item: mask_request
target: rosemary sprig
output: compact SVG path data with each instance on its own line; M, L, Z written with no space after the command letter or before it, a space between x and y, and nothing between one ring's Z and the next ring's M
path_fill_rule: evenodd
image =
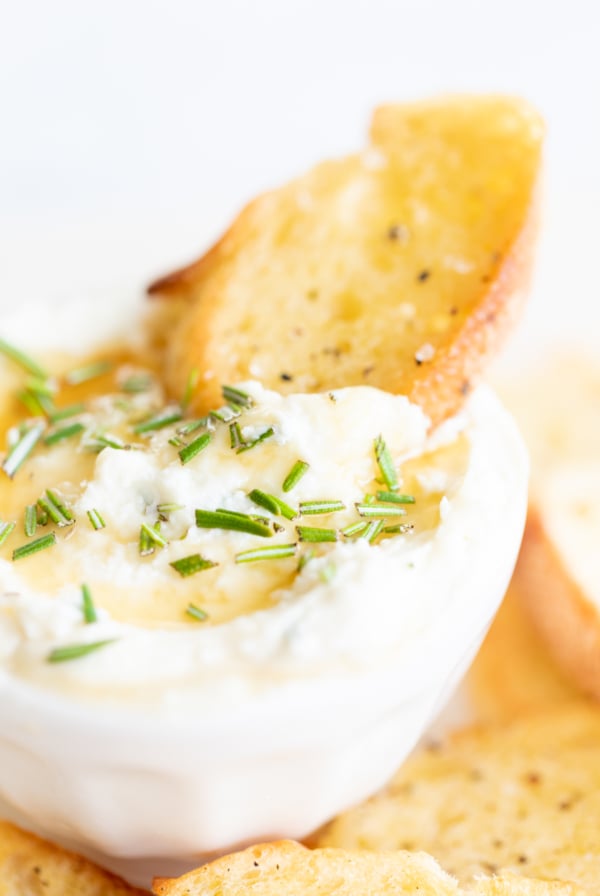
M365 530L369 524L366 520L361 520L356 522L349 525L341 530L344 537L349 538L354 538L360 536Z
M371 544L381 532L385 523L380 519L378 520L371 520L364 531L359 537L363 538Z
M202 571L217 567L217 563L202 557L200 554L193 554L171 562L169 565L179 573L183 578L188 577Z
M95 434L88 440L86 440L84 445L85 449L93 453L100 453L106 448L111 448L117 450L127 450L130 446L125 444L122 440L117 437L110 434Z
M198 368L193 368L188 375L182 400L182 407L186 410L190 403L199 380L200 372Z
M79 644L75 644L57 648L51 651L47 658L47 662L52 663L59 663L78 659L86 656L105 646L115 642L116 639L106 639L101 641Z
M2 465L2 468L7 475L12 478L32 452L40 440L45 428L43 421L35 424L23 434L11 448Z
M375 519L385 519L385 518L402 516L406 515L406 511L404 507L397 505L393 506L382 504L374 504L356 503L356 509L361 517Z
M24 530L27 537L32 537L36 534L38 520L37 515L38 509L36 504L31 505L27 505L25 509L24 518Z
M229 423L230 448L235 449L240 447L244 444L240 426L238 422Z
M8 538L15 528L16 524L15 522L0 522L0 546L4 544Z
M58 408L52 411L49 415L49 420L51 424L55 424L71 417L79 415L85 411L85 406L82 402L61 408Z
M257 520L247 515L221 510L213 511L198 509L195 512L196 526L200 528L229 530L243 532L263 537L272 537L273 533L270 527L267 523Z
M163 548L169 543L160 533L158 522L155 526L151 526L146 523L141 523L139 542L139 552L141 556L146 556L154 552L156 547Z
M7 357L32 375L41 379L47 379L47 372L36 362L24 352L0 338L0 353Z
M296 555L298 548L297 544L293 543L291 544L275 545L241 552L235 555L235 563L243 563L267 560L288 558Z
M91 525L92 525L93 529L97 531L103 529L106 525L105 521L98 510L94 509L87 510L87 515Z
M329 514L342 511L346 509L346 505L342 501L336 500L317 500L313 501L300 502L299 507L299 511L301 515L316 515Z
M390 492L394 492L398 490L398 480L396 470L391 455L381 434L374 441L376 461L378 465L384 482L387 488Z
M85 428L83 424L79 422L76 422L55 431L45 437L44 442L46 446L51 446L74 436L82 432Z
M72 370L65 374L64 379L67 384L73 386L82 384L106 374L114 368L113 362L106 360L99 360Z
M128 394L137 394L145 392L149 390L153 382L152 378L149 374L143 373L141 374L133 374L125 379L121 384L120 387L122 391Z
M335 542L339 539L337 530L328 528L322 528L302 526L297 526L296 529L300 541L314 543Z
M249 442L245 442L238 448L236 453L239 454L249 450L261 443L274 436L274 431L273 427L269 427L258 436L258 437L253 440Z
M212 438L210 433L206 432L201 435L179 451L178 453L182 464L184 465L188 463L207 447Z
M249 499L258 506L262 507L275 515L280 515L289 520L295 519L298 515L296 511L286 503L277 497L254 488L248 495Z
M411 495L384 491L378 491L376 494L376 499L381 502L404 504L414 504L416 501L415 497Z
M407 534L414 531L414 524L408 523L401 524L390 526L383 528L382 533L386 535Z
M222 394L225 401L236 406L247 409L254 407L254 400L245 392L235 387L228 385L222 385Z
M167 516L172 513L185 509L184 505L173 503L162 503L157 505L157 512L162 516Z
M38 499L38 504L42 511L46 513L53 522L60 527L70 526L74 523L73 515L65 503L54 490L47 489L45 497Z
M309 464L299 459L293 466L283 482L282 490L286 493L294 488L309 469Z
M87 624L95 623L98 619L96 610L89 585L84 584L81 586L82 596L82 606L84 621Z
M139 435L155 432L171 425L181 420L183 416L183 414L180 408L167 408L143 421L134 426L134 432Z
M197 621L204 621L209 618L209 614L205 611L193 603L189 603L185 610L186 614L192 618Z
M13 561L26 558L38 552L56 545L56 535L52 532L37 539L29 542L15 549L12 556Z
M243 410L239 405L229 404L218 409L210 411L209 416L210 418L223 423L228 423L240 416Z

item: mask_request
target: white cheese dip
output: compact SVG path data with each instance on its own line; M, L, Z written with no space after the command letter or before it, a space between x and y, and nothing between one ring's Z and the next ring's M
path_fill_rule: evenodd
M7 539L0 560L0 795L50 833L112 855L185 857L271 836L300 837L383 784L411 748L472 657L504 593L518 552L526 510L527 464L522 442L511 419L488 388L478 389L460 415L430 435L426 416L406 399L363 386L331 394L282 396L247 382L255 406L240 417L241 436L248 444L271 428L273 434L244 453L232 448L227 424L213 426L210 444L184 465L171 441L177 427L154 434L140 450L103 449L83 479L78 478L78 449L63 447L49 460L43 453L28 460L29 487L59 489L79 522L51 549L13 563L11 552L25 537ZM405 517L385 520L385 526L413 521L414 529L381 536L374 542L338 533L362 518L354 505L385 486L374 453L374 439L382 433L399 478L399 488L417 495ZM337 500L345 507L328 516L276 517L280 530L267 539L244 532L197 528L195 509L227 511L276 519L247 496L255 487L283 499L296 509L306 501ZM298 541L298 525L336 530L338 541L298 546L295 556L252 563L235 562L240 552ZM159 530L167 544L147 557L139 557L140 526L153 525L162 505L174 505ZM112 642L71 662L48 662L53 650L101 641ZM184 579L170 564L197 553L218 565ZM282 491L282 483L297 459L308 463L308 471L289 494ZM88 584L96 601L98 621L86 624L82 611L82 583ZM87 511L97 509L107 520L99 532L87 523ZM203 622L184 613L190 603L207 611ZM94 408L117 426L114 406Z

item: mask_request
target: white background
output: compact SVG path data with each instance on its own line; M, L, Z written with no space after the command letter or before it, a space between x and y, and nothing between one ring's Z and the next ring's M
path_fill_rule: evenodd
M548 122L545 224L534 297L519 344L531 345L549 332L567 340L574 332L596 345L600 292L595 264L600 254L600 6L596 0L504 0L500 3L453 0L160 0L0 0L0 318L22 301L44 301L49 310L73 292L91 308L116 291L129 294L153 276L193 257L251 194L296 173L322 157L359 147L371 108L378 102L452 91L513 91L524 95L539 105Z

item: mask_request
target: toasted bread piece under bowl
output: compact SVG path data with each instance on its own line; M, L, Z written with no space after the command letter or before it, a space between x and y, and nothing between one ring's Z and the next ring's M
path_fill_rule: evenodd
M254 846L240 853L230 855L176 880L156 880L153 889L157 896L241 896L250 892L257 896L352 896L359 893L375 893L379 896L464 896L468 893L481 896L583 896L584 891L575 886L509 877L480 876L464 888L443 871L428 854L402 851L374 854L366 852L331 849L308 850L296 843L284 841Z
M196 356L191 331L210 332L215 321L184 317L173 334L167 374L174 390L187 383L190 365L199 368L197 406L172 408L178 421L155 430L155 417L131 418L127 402L109 406L131 451L106 443L112 421L92 433L97 466L65 493L79 521L68 541L57 526L51 551L14 562L9 539L0 548L5 600L0 600L0 623L7 634L0 660L0 794L50 833L68 829L73 842L137 864L161 856L190 867L203 855L279 836L301 837L383 785L451 693L480 644L508 584L520 543L526 510L528 464L517 428L491 391L483 386L466 395L521 300L535 204L541 128L536 114L517 100L463 100L427 104L402 139L403 177L383 178L385 165L396 171L396 147L372 146L365 157L316 171L325 196L309 227L294 184L283 228L269 217L262 266L249 271L253 299L240 298L253 335L270 320L297 322L293 306L278 314L263 270L280 271L278 249L295 264L276 280L277 289L307 271L347 286L356 315L328 297L324 317L304 314L319 361L322 393L294 368L291 381L273 373L305 356L291 353L286 340L267 339L257 377L290 385L283 395L255 382L237 383L245 366L217 366L214 357L250 359L254 336L240 352L237 249L254 255L258 231L242 228L230 268L219 272L218 335L209 354ZM371 385L338 368L337 352L320 339L338 326L357 335L355 351L384 366ZM41 448L13 482L54 488ZM419 250L406 265L404 259L401 212L419 235ZM81 582L98 598L99 619L88 625L82 610ZM62 562L82 572L50 595L45 590ZM53 452L68 465L91 455L76 450L83 433ZM40 492L22 499L7 487L23 542L23 510ZM107 526L96 531L85 516L109 507ZM290 491L284 484L299 460L309 469ZM219 399L209 419L191 418L199 406ZM413 291L435 287L436 271L443 288L418 302ZM468 191L455 185L481 166ZM398 301L413 324L398 327ZM47 787L48 776L66 782L59 792ZM339 508L310 517L323 502ZM388 209L386 196L392 185L397 198ZM375 202L362 207L363 187ZM415 502L402 506L402 487ZM265 543L276 548L265 560ZM165 412L164 397L153 412Z
M600 700L600 447L600 365L590 352L564 351L547 356L524 384L506 387L506 397L518 419L531 451L532 463L532 487L527 526L515 578L523 604L539 634L554 659L575 684Z
M413 849L429 851L446 871L466 882L479 873L506 873L576 884L590 893L597 893L600 879L600 709L582 700L554 709L547 709L509 723L471 729L454 734L448 742L409 760L386 789L366 803L335 819L315 840L316 846L373 850Z
M84 896L143 896L143 892L133 888L80 856L70 853L7 822L0 821L0 896Z
M456 412L519 311L527 284L536 219L543 126L537 113L522 100L500 97L456 97L409 105L385 106L375 111L369 147L360 154L321 164L304 176L255 200L246 208L219 242L198 262L152 285L154 296L185 299L188 305L173 333L167 355L167 376L174 395L182 395L190 369L200 370L195 399L198 410L206 411L218 401L220 384L254 378L281 392L323 391L343 386L367 384L410 397L436 422Z

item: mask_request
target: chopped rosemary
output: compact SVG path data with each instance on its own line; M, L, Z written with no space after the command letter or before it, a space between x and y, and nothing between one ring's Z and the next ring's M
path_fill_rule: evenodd
M47 489L45 498L40 498L37 503L43 511L47 513L51 520L60 527L68 526L74 523L73 515L64 502L53 490Z
M8 538L15 528L16 525L15 522L0 522L0 546L4 544Z
M12 479L16 473L31 453L39 441L45 428L45 424L41 422L35 424L21 436L17 442L11 448L2 465L4 472Z
M187 422L177 429L178 435L185 436L191 434L199 429L199 428L208 426L207 425L210 418L206 417Z
M120 388L124 392L130 394L138 394L149 390L152 384L152 378L149 374L143 373L145 374L133 374L125 379L121 384Z
M337 571L336 565L333 562L329 561L323 565L319 571L319 577L323 583L327 584L331 582L335 575Z
M222 385L222 394L225 401L246 409L252 408L254 405L253 399L246 393L235 387L227 385Z
M406 511L404 507L400 506L391 506L383 504L373 504L357 503L355 506L360 516L373 519L381 519L406 515Z
M230 447L233 449L236 449L240 447L244 444L240 426L237 421L229 424Z
M157 512L162 515L167 515L184 509L184 505L173 503L162 503L157 505Z
M266 509L275 515L280 515L289 520L295 519L298 515L296 511L286 503L280 499L274 496L257 489L253 489L248 495L249 499L254 503Z
M296 543L286 544L276 545L244 551L235 555L235 563L241 563L252 562L266 560L288 558L296 555L298 547Z
M309 469L309 464L298 459L284 480L282 488L285 493L289 492L294 488Z
M257 445L274 436L274 431L273 427L268 427L265 431L261 433L258 437L250 442L244 442L237 450L237 454L244 452L253 448Z
M310 515L329 514L345 510L346 506L342 501L336 500L316 500L312 501L300 502L299 507L299 511L301 515Z
M270 537L274 534L268 524L257 520L247 515L221 510L213 511L198 509L195 512L196 526L200 528L215 529L219 529L243 532L256 535L263 537Z
M88 643L70 645L53 649L47 657L47 662L52 663L57 663L74 660L85 656L105 646L115 642L116 639L107 639Z
M183 416L182 412L180 408L167 408L133 427L136 434L145 434L155 432L173 424L181 420Z
M185 610L186 614L192 618L197 621L204 621L209 618L209 614L193 603L189 603Z
M36 504L31 505L27 505L25 509L24 518L24 529L26 537L33 537L36 533L38 521L37 516L38 509Z
M186 447L186 443L179 436L175 436L168 439L168 443L174 447L178 449Z
M106 524L103 518L97 509L91 509L87 511L87 515L91 525L92 525L93 529L97 531L105 528Z
M241 415L243 409L237 405L227 405L219 409L210 411L209 417L223 423L228 423Z
M382 530L383 534L389 535L400 534L408 534L414 530L414 524L404 523L400 524L386 527Z
M111 371L114 366L113 362L106 360L100 360L69 371L64 377L65 381L68 385L74 386L82 384L99 377Z
M336 542L338 539L338 535L337 530L333 529L302 526L297 526L296 529L300 542L307 542L315 543L328 542Z
M53 410L49 415L50 423L55 424L69 418L80 414L85 411L85 405L82 403L77 403L66 407Z
M154 527L142 522L141 527L139 541L139 551L140 555L145 556L154 552L156 546L162 548L168 545L167 540L161 535L157 523Z
M56 382L48 378L30 377L25 381L25 390L37 396L42 396L48 398L53 398L57 391L57 387Z
M398 480L396 470L391 455L381 434L374 440L375 456L384 482L388 490L394 492L398 490Z
M28 390L23 390L17 393L16 397L24 406L31 416L47 416L53 410L53 402L44 396L36 394Z
M299 559L297 567L297 572L300 573L312 559L316 556L314 549L308 549L302 553Z
M403 504L414 504L416 500L414 496L406 494L382 491L378 491L376 494L376 499L381 502L385 502Z
M82 597L82 603L84 622L87 624L95 623L98 619L96 610L89 586L85 584L81 585Z
M201 452L208 445L211 440L211 434L207 432L201 435L178 452L182 464L187 464Z
M199 572L213 568L219 564L204 558L199 554L194 554L174 561L168 564L179 573L183 577L187 577L195 574Z
M85 428L82 423L76 422L57 430L45 437L44 442L47 446L52 446L64 440L72 437L82 432Z
M370 543L372 543L376 537L380 534L382 530L384 525L383 520L379 519L380 520L373 520L368 523L366 528L360 537L365 539Z
M19 349L11 345L2 339L0 339L0 353L7 357L14 362L33 375L42 379L47 377L45 370L25 353Z
M349 525L342 530L342 534L347 538L353 538L361 535L365 530L369 524L366 520L361 520L356 522Z
M13 561L20 559L23 559L50 547L54 546L56 543L56 537L55 533L48 533L48 534L25 544L15 549L12 556Z
M200 372L198 368L193 368L190 372L187 379L181 406L186 409L190 403L199 380Z
M115 436L108 434L96 434L87 441L85 443L85 449L94 453L99 453L106 448L111 448L117 450L125 450L129 448L122 440Z

